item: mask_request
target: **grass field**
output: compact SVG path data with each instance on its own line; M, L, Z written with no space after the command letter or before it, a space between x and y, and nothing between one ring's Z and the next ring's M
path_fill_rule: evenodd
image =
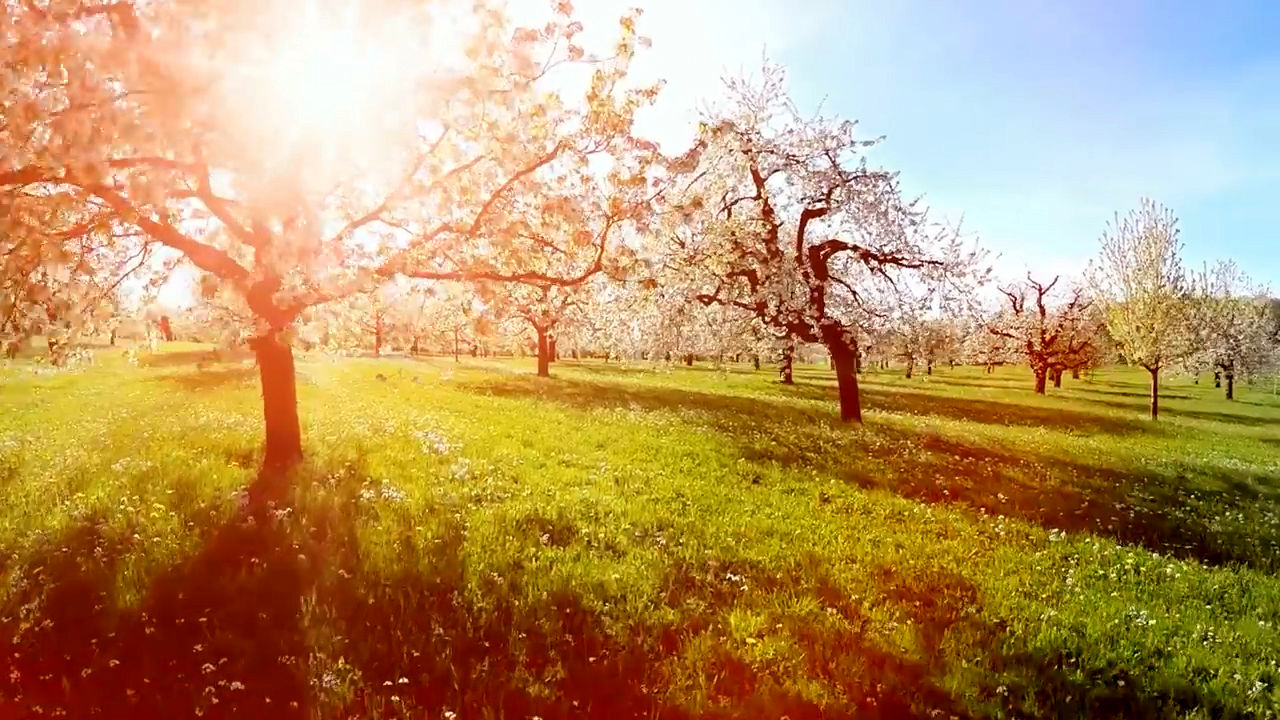
M261 522L239 512L261 441L255 370L234 363L199 370L179 351L134 369L113 356L84 371L39 376L20 363L0 373L0 716L413 718L698 717L1280 717L1280 402L1267 388L1243 388L1234 404L1187 380L1168 383L1160 424L1145 420L1145 380L1140 373L1114 369L1036 398L1024 369L943 371L932 377L864 376L866 427L836 423L834 380L824 368L800 368L794 388L777 385L774 372L557 363L550 381L532 377L532 361L302 360L300 400L308 458L292 501Z

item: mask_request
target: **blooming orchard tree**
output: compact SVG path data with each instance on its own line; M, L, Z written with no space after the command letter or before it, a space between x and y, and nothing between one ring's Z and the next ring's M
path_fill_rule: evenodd
M61 364L72 341L78 336L110 332L110 325L117 316L115 300L123 282L131 276L147 275L139 281L154 283L164 265L153 264L155 246L99 208L84 208L73 195L39 188L12 187L0 192L0 346L10 358L32 334L45 334L52 364Z
M1052 375L1056 386L1060 386L1062 370L1084 367L1093 341L1086 331L1085 316L1091 304L1084 298L1082 288L1074 287L1059 299L1054 292L1060 280L1058 275L1046 284L1028 275L1026 281L999 289L1009 303L1007 309L988 328L991 334L1008 339L1017 347L1034 373L1036 394L1045 394L1047 378Z
M582 304L588 289L581 285L564 285L548 283L506 283L496 288L496 292L487 293L494 298L500 314L525 324L534 333L537 362L537 377L550 377L550 365L557 357L557 335L562 324L571 323L574 315L583 309Z
M1225 398L1234 399L1235 381L1238 376L1255 376L1274 368L1277 351L1267 295L1263 289L1254 287L1240 268L1232 261L1221 261L1211 268L1207 268L1194 278L1195 298L1192 312L1194 340L1194 350L1188 362L1193 370L1207 369L1214 373L1216 387L1225 379Z
M582 29L568 2L558 1L549 23L537 28L513 28L496 0L423 3L405 0L357 4L343 1L231 0L225 2L120 0L109 3L5 2L0 14L7 91L0 99L0 193L58 194L83 217L96 210L174 251L242 298L253 319L266 429L263 478L280 477L302 458L291 339L295 322L308 307L353 294L399 272L425 278L578 283L598 271L612 258L617 231L645 215L657 151L631 134L634 113L654 98L656 88L623 88L637 46L633 15L623 19L621 40L610 57L589 57L576 40ZM569 80L585 75L581 89Z
M1147 369L1151 378L1150 415L1154 421L1159 415L1159 379L1161 370L1177 363L1192 351L1192 339L1189 332L1189 283L1181 263L1181 243L1176 218L1172 211L1144 198L1139 207L1122 219L1118 214L1101 238L1101 256L1090 266L1089 279L1110 333L1126 361Z
M852 121L803 117L786 97L781 70L769 66L760 82L729 81L730 105L708 117L700 132L698 164L690 173L696 181L683 199L679 220L668 232L674 252L699 286L698 300L745 310L777 333L803 343L820 343L828 350L837 376L842 420L861 422L861 407L856 374L858 344L846 305L865 306L881 287L892 287L897 277L918 274L940 277L973 266L977 251L963 249L957 232L930 225L914 204L903 200L895 174L867 167L864 151L876 142L857 139Z

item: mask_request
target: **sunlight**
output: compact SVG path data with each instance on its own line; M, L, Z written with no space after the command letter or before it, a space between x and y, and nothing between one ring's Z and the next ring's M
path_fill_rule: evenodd
M229 51L231 61L218 70L225 87L224 127L249 168L260 168L269 176L289 175L314 187L322 187L337 175L347 175L352 167L376 168L393 165L414 134L414 93L420 86L419 80L431 67L424 46L411 35L416 23L399 13L395 3L349 2L310 2L302 4L281 3L273 13L259 13L241 46Z

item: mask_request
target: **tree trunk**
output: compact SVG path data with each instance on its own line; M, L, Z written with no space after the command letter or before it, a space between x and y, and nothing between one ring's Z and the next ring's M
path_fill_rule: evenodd
M380 356L383 342L383 322L380 316L375 319L374 336L374 353L376 357Z
M757 354L753 356L753 369L757 371L761 369L761 365L760 356Z
M549 349L549 354L548 361L553 363L559 360L556 337L554 335L550 335L548 339Z
M1035 393L1043 395L1046 393L1046 389L1047 371L1043 369L1037 369L1035 372Z
M926 374L930 376L933 374L933 366L934 364L932 360L927 360L926 365Z
M1159 411L1159 368L1149 369L1151 377L1150 417L1153 421L1158 419Z
M1071 370L1071 376L1074 381L1080 379L1080 367L1073 367Z
M537 337L537 375L540 377L549 377L550 348L546 329L535 326Z
M1062 384L1062 378L1063 370L1059 369L1055 369L1053 372L1053 383L1055 388L1061 388Z
M784 349L782 353L780 372L780 383L790 385L794 384L793 375L794 353L794 345L789 343Z
M907 364L905 376L907 379L911 379L913 375L914 369L914 358L907 358Z
M1234 400L1234 373L1229 371L1225 373L1226 383L1226 387L1225 398L1228 400Z
M691 367L694 365L694 359L695 359L693 354L685 354L683 359L686 366Z
M1221 388L1221 372L1218 370L1214 370L1214 388Z
M109 345L113 347L116 345L117 330L113 328L110 330L109 337Z
M253 339L250 343L257 360L262 388L265 434L265 449L262 474L279 476L296 466L302 460L301 436L297 408L296 377L292 348L282 341L277 330Z
M835 369L838 386L841 420L845 422L861 423L862 419L857 374L856 348L850 348L844 342L836 341L829 346L830 356Z
M994 370L994 364L988 363L986 366L986 374L993 374Z
M856 350L854 352L854 364L855 374L861 374L864 370L862 360L861 353Z

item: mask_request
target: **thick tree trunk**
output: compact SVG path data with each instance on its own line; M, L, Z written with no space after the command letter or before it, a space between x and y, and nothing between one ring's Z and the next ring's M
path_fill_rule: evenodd
M693 354L685 354L683 358L685 366L692 367L694 364L694 360L695 358Z
M1062 378L1063 370L1059 369L1055 369L1053 372L1053 383L1055 388L1061 388L1062 382Z
M1035 393L1043 395L1046 393L1047 370L1037 369L1035 372Z
M1073 367L1071 370L1071 376L1074 381L1080 379L1080 367Z
M841 420L845 422L861 423L862 419L857 374L856 348L850 348L842 342L836 341L829 346L830 356L835 369L838 386Z
M1159 368L1149 369L1151 376L1150 416L1153 421L1158 420L1159 410Z
M795 350L794 345L789 343L782 351L781 365L779 371L780 383L790 385L794 384L793 374L794 354Z
M537 337L537 375L540 377L549 377L550 349L547 331L543 328L535 326Z
M1225 398L1228 400L1234 400L1234 372L1228 372L1225 374L1226 380L1226 385Z
M280 339L279 331L272 331L249 342L256 356L262 389L265 435L265 450L263 464L263 475L282 475L297 465L302 459L301 435L297 407L296 376L294 361L291 347Z
M907 365L905 375L906 379L911 379L913 375L914 369L914 358L907 358Z

